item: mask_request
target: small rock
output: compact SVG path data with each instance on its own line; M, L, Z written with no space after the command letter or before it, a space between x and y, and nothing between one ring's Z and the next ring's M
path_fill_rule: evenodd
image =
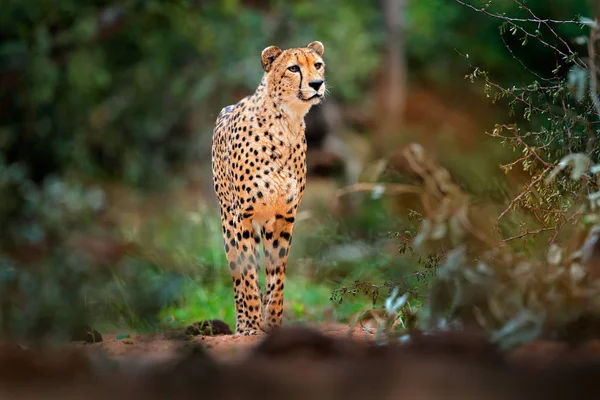
M102 335L97 331L89 326L77 326L71 330L71 341L74 341L90 343L98 343L103 341Z
M194 336L199 335L205 336L224 335L228 335L232 334L232 332L228 325L224 321L213 319L215 320L204 320L196 322L190 325L186 329L186 334Z

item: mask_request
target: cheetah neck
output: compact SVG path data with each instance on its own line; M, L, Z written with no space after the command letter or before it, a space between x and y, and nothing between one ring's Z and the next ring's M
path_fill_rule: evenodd
M253 96L255 102L258 107L257 116L259 118L269 119L269 117L279 121L284 129L292 136L296 136L304 133L304 119L312 105L311 103L292 100L287 102L280 98L273 95L269 90L267 83L267 75L265 74Z

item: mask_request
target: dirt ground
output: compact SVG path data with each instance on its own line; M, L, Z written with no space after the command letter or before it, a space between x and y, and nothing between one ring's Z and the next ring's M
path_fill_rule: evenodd
M244 359L267 338L266 334L255 336L243 336L232 334L198 335L189 335L183 327L182 329L145 334L133 334L126 338L119 338L120 333L101 332L102 342L96 343L74 342L67 346L91 354L102 354L117 360L136 360L149 363L167 361L178 357L189 348L200 346L212 358L220 362L238 361ZM562 341L538 340L527 345L515 347L506 354L506 358L523 364L542 364L556 360L592 360L600 362L600 340L590 340L574 346ZM358 325L353 327L340 323L328 323L319 325L288 324L285 328L286 332L292 332L296 329L310 329L334 340L343 340L348 339L359 344L374 344L376 337L376 330L372 324L367 323L362 327ZM295 341L293 336L288 340Z
M97 343L73 343L74 347L92 352L100 350L113 357L118 358L132 357L150 360L163 360L175 357L179 351L193 345L202 345L210 355L219 360L234 360L239 359L246 355L249 349L256 345L264 339L266 335L252 336L241 336L232 334L208 336L198 335L194 336L186 335L184 330L180 330L149 334L135 334L128 338L121 339L117 338L118 333L109 333L101 332L104 341ZM347 325L330 323L312 327L329 337L336 338L350 338L360 341L372 341L375 337L375 330L368 327L364 328L358 327L352 329Z
M104 333L105 342L94 344L74 344L50 348L25 348L14 343L0 344L0 399L51 400L57 399L118 400L208 399L319 400L398 399L440 400L450 398L532 400L598 399L600 394L597 378L600 374L600 346L595 341L577 348L558 342L536 342L508 354L500 350L483 335L465 331L415 332L408 341L375 344L373 333L356 329L350 332L344 325L323 325L316 328L287 326L260 337L242 337L231 335L212 337L190 337L183 331L136 336L119 340L112 334Z

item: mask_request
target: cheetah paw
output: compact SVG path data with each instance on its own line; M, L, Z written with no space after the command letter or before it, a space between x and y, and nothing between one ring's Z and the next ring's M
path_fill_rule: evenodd
M240 331L236 332L237 335L244 336L256 336L263 335L267 334L265 332L261 330L247 329L248 330Z

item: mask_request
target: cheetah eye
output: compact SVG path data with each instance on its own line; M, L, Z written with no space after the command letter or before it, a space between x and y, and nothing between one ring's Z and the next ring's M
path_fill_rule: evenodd
M288 69L289 71L294 73L299 72L300 69L299 68L297 65L295 65L288 67Z
M318 62L314 64L315 68L318 70L320 70L322 68L323 64L324 63Z

